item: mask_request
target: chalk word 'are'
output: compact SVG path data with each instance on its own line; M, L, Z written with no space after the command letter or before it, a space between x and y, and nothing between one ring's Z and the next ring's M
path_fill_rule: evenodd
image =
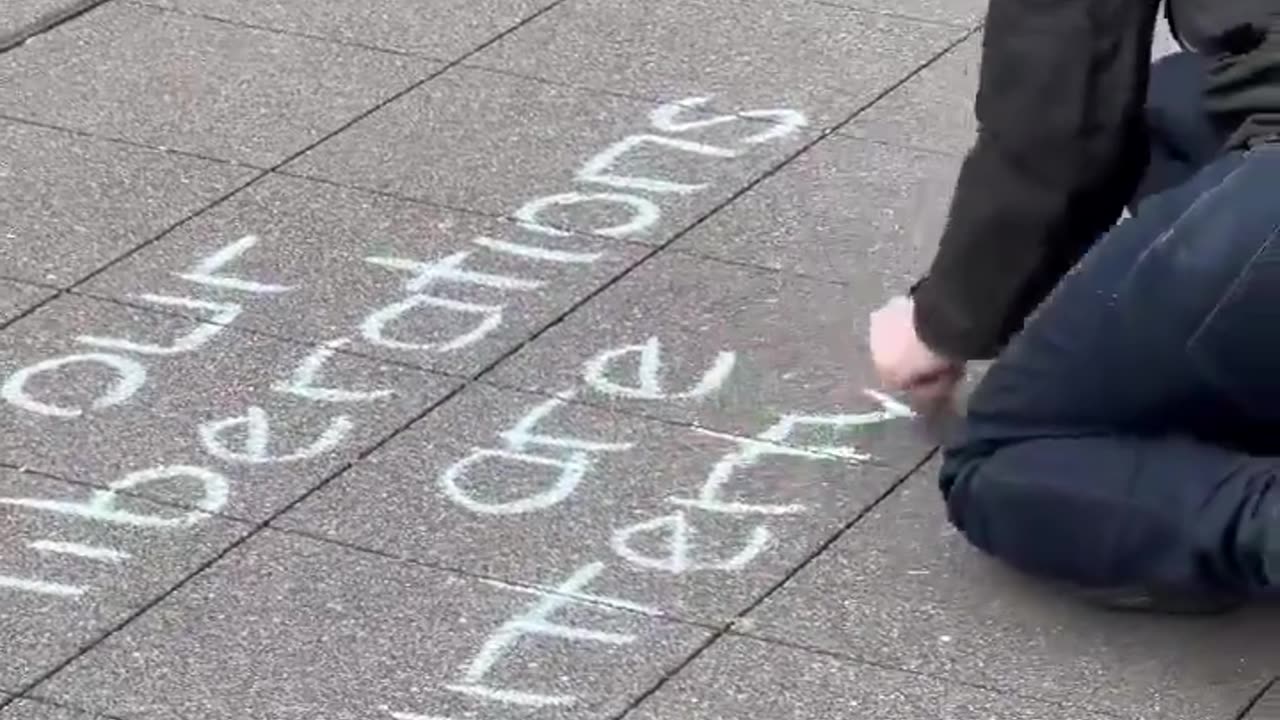
M883 394L867 389L866 395L880 406L871 412L832 414L786 414L754 437L746 438L695 428L696 432L728 441L735 447L714 464L695 498L670 496L665 500L678 510L613 530L609 548L631 567L674 575L703 571L735 572L744 569L771 546L775 537L768 523L771 518L805 511L804 505L753 502L727 497L733 478L770 457L823 461L863 462L871 457L855 447L829 443L813 445L794 444L796 432L817 427L837 432L914 416L910 408ZM549 433L540 428L554 411L564 408L581 390L573 387L535 406L499 437L503 447L479 447L446 469L438 479L446 497L468 510L483 515L516 515L544 510L568 499L587 476L599 454L632 450L633 443ZM444 689L498 705L532 709L573 705L578 699L574 694L541 692L496 686L488 679L492 670L522 637L540 635L562 641L622 645L637 641L633 634L592 630L549 622L549 612L577 600L605 609L626 609L653 617L655 609L616 598L582 593L583 587L607 567L603 561L592 561L578 570L563 585L540 592L541 602L508 621L486 640L478 654L462 670L462 682L446 685ZM698 399L714 395L730 380L738 354L722 351L692 388L676 392L664 387L661 340L651 336L645 342L603 351L583 364L582 377L587 388L612 396L659 401ZM555 479L545 489L519 498L503 500L479 499L461 483L468 471L486 460L522 465L524 471L551 469ZM739 549L727 557L707 559L697 549L699 513L758 518ZM619 377L620 360L635 355L635 377L628 380ZM392 720L449 720L440 716L392 712ZM516 473L494 473L492 477L521 477Z
M469 454L446 467L437 480L447 499L474 513L486 515L516 515L546 510L568 499L586 477L600 454L630 451L634 444L539 432L539 427L581 391L572 387L533 407L509 429L499 434L500 446L475 446ZM771 456L821 461L841 460L859 462L869 460L871 456L849 445L797 446L791 442L793 434L803 428L820 427L835 432L878 424L911 415L910 409L882 394L867 390L868 396L880 403L880 409L866 413L818 415L788 414L752 439L697 428L698 433L726 440L738 447L716 462L696 498L669 498L673 505L725 514L742 515L782 515L802 512L803 505L752 504L723 497L734 476ZM639 344L605 350L584 363L582 375L586 388L611 396L654 401L700 399L713 395L730 379L737 360L736 352L720 351L712 365L690 389L675 392L664 388L660 340L656 335ZM465 479L482 464L503 465L513 470L499 475L519 477L521 472L551 472L552 480L538 491L512 499L485 499L466 487ZM635 379L629 383L618 379L616 371L630 354L638 356ZM668 523L679 527L679 520L672 518Z

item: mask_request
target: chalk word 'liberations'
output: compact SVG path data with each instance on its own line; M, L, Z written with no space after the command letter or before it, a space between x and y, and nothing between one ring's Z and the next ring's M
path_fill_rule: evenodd
M609 544L616 557L638 569L676 576L703 571L735 572L746 568L775 542L770 518L802 513L805 505L749 502L731 494L733 481L770 457L822 462L862 462L872 458L854 445L794 443L794 434L801 429L822 428L833 435L912 416L910 408L874 390L865 393L880 407L870 412L838 414L785 414L755 436L747 438L697 428L693 431L723 440L732 447L714 464L693 497L673 495L665 499L674 511L615 529ZM631 451L635 444L539 430L556 411L567 411L568 402L585 389L608 396L661 402L708 398L719 392L730 379L738 358L737 352L721 351L691 388L674 392L664 387L661 341L656 335L639 344L605 350L582 365L582 386L569 388L532 407L510 429L499 433L497 446L479 446L441 472L436 482L447 499L471 512L488 516L521 515L545 510L566 501L589 476L600 454ZM565 582L542 591L513 588L538 595L539 599L492 634L461 672L461 681L443 686L445 690L497 705L532 709L573 705L578 697L566 692L540 692L501 686L488 678L522 638L536 636L566 642L626 645L638 640L634 634L577 627L550 621L551 613L573 604L588 605L599 610L628 610L655 617L659 611L623 599L586 593L585 588L608 568L606 561L595 560L573 572ZM716 559L696 557L697 522L701 513L759 518L734 555ZM550 471L551 481L521 498L497 500L476 497L465 482L468 472L481 463L500 463L505 470L499 477L522 478L528 473ZM394 720L448 720L444 716L388 711ZM625 358L635 355L635 376L628 381L619 379ZM661 542L662 553L647 554L639 549L641 538Z
M630 135L598 152L581 166L573 178L583 188L530 200L514 212L521 228L532 234L555 238L571 234L550 217L583 206L613 205L631 213L625 223L588 229L588 234L620 238L648 231L662 218L656 196L696 194L710 185L631 174L620 169L629 155L642 147L720 161L735 159L753 147L788 137L807 125L804 114L788 109L755 110L735 115L712 115L698 111L710 98L692 97L658 106L649 113L650 130ZM367 263L410 275L403 285L406 295L369 313L350 334L325 341L288 376L273 385L272 391L327 405L366 403L389 398L395 391L339 388L320 382L324 368L339 350L360 341L391 350L448 354L475 345L503 325L504 304L461 301L430 292L439 285L463 284L505 292L537 291L545 281L483 272L463 267L477 251L472 248L431 261L371 255ZM243 315L243 304L226 300L141 293L132 300L185 314L199 320L190 331L165 344L87 334L74 338L86 350L48 359L13 372L0 386L0 399L20 410L47 418L71 421L89 414L109 412L127 403L147 385L149 363L201 350ZM225 474L206 467L160 466L131 473L79 503L37 498L0 498L0 504L58 513L91 521L162 529L192 525L223 509L230 498L231 482ZM335 414L313 442L288 452L272 454L271 421L264 409L251 405L242 415L203 423L197 430L198 441L213 459L232 466L300 462L338 450L357 428L347 414ZM174 275L195 286L248 297L280 295L294 291L297 286L240 277L227 269L261 241L250 234L220 248ZM117 509L117 494L154 482L185 478L204 490L191 512L176 518L140 515ZM592 264L606 252L569 251L526 242L477 236L469 241L476 248L535 263ZM409 312L417 310L477 318L466 331L442 339L397 337L392 326ZM34 388L53 384L76 387L75 378L64 378L69 371L93 369L106 370L112 379L92 400L75 407L40 398ZM0 589L77 598L85 587L0 574ZM746 131L735 146L714 145L690 139L698 130L740 122ZM97 562L104 557L126 557L121 551L99 547L70 555Z

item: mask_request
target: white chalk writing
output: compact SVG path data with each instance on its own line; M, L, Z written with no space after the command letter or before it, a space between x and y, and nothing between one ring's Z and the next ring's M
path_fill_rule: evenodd
M326 342L309 354L290 376L287 380L278 383L273 386L274 391L293 395L309 400L332 403L366 402L385 398L393 395L393 391L386 389L371 391L362 391L325 387L318 384L325 365L336 355L336 351L346 346L351 342L349 338L341 338Z
M596 595L588 593L566 592L563 588L517 585L501 581L480 578L479 582L511 592L526 594L542 597L549 593L559 594L582 603L606 606L613 609L626 611L652 617L661 617L661 613L653 607L623 599ZM598 563L602 572L606 568L602 563Z
M584 379L592 389L604 394L627 398L651 400L690 399L704 397L718 390L730 376L736 361L736 352L720 352L713 365L689 391L673 394L662 391L661 373L662 373L660 340L654 335L644 343L608 350L589 360L584 366ZM631 354L638 354L637 386L626 386L610 380L608 376L612 365L616 361Z
M739 153L729 149L696 142L649 134L631 135L616 143L592 158L578 171L576 178L582 182L606 185L611 187L655 193L667 193L688 194L700 191L708 187L707 183L692 184L652 178L625 176L613 173L612 168L627 153L646 144L654 144L700 155L719 158L736 158Z
M466 270L461 267L467 258L474 254L470 251L461 251L431 263L391 257L366 257L366 262L396 270L401 270L411 272L414 277L405 283L405 290L412 293L419 293L438 282L468 283L486 287L507 290L530 290L542 287L544 283L540 281Z
M38 498L18 498L0 497L0 504L63 514L106 523L144 528L159 528L180 527L197 523L222 509L228 499L229 483L225 476L205 468L193 466L166 466L131 473L120 480L108 485L106 490L95 490L86 502L72 502ZM196 509L175 517L136 513L118 507L119 491L129 490L152 483L174 479L195 480L201 491L199 499L189 504Z
M700 179L692 171L676 177L652 170L656 154L721 166L752 151L752 147L790 136L808 124L803 114L787 109L753 110L730 116L702 113L711 98L691 97L658 106L648 115L648 125L595 152L572 173L573 185L523 203L512 214L524 238L473 237L466 248L432 258L374 250L364 260L403 277L396 293L363 310L342 337L323 341L269 387L274 394L351 410L394 396L390 388L343 387L331 377L336 359L357 342L385 350L440 354L462 351L494 337L509 318L504 298L546 289L554 281L534 275L534 268L568 274L602 259L606 251L561 248L580 241L621 247L600 238L575 237L575 233L625 239L653 232L663 220L662 204L708 190L719 171ZM711 469L695 499L667 498L677 510L611 530L610 548L634 570L680 575L697 571L736 572L751 564L777 541L768 516L802 511L803 506L742 500L733 482L768 458L861 463L869 456L851 443L798 441L795 436L805 429L843 430L902 416L886 399L875 414L787 414L755 437L743 438L700 429L733 445ZM6 403L45 417L72 418L122 405L136 397L148 381L148 364L205 348L242 316L244 306L224 300L227 292L258 297L294 292L298 287L261 277L242 263L263 239L248 233L171 273L205 298L146 293L133 298L194 317L195 326L161 342L104 334L82 334L75 341L101 351L46 360L14 372L0 388ZM493 516L523 515L559 506L605 463L601 459L634 449L634 443L552 427L577 399L578 387L539 402L486 445L478 445L436 477L435 490L469 512ZM564 707L578 700L564 689L532 690L498 680L503 663L526 638L618 647L637 642L636 633L569 623L561 612L570 607L658 615L658 609L588 590L607 565L593 561L552 588L507 587L536 599L520 613L502 623L445 690L473 699L529 709ZM163 464L134 472L79 500L0 496L0 506L131 528L166 531L188 528L224 510L232 487L228 475L199 465ZM237 467L304 462L336 451L358 430L354 418L344 413L313 420L304 439L275 437L284 410L255 399L195 425L200 446L211 459ZM615 398L656 402L705 401L726 387L740 358L728 350L703 359L701 376L669 378L657 335L636 344L605 350L582 366L583 388ZM130 553L101 545L42 538L26 545L37 552L108 568L133 558ZM88 586L0 575L0 588L57 597L79 597ZM162 482L171 494L178 486L194 496L172 506L127 504L129 490L158 491ZM732 546L707 541L712 518L717 525L747 523ZM485 252L540 265L507 273L484 268ZM70 371L111 373L107 386L68 382ZM393 720L445 720L438 715L390 712ZM713 142L694 134L714 127L736 129ZM450 329L421 330L426 320L450 322ZM483 298L444 297L462 286Z
M476 237L471 242L487 249L512 255L521 258L549 262L569 264L590 264L596 262L605 255L601 252L579 252L548 249L543 247L484 237Z
M415 294L385 307L369 315L360 327L361 335L372 344L389 349L416 351L432 351L442 353L454 351L473 345L502 325L504 306L472 303L422 294ZM431 307L459 313L482 316L480 320L468 331L445 342L409 342L387 337L387 325L399 319L405 314L420 307Z
M30 548L44 552L67 555L90 560L107 563L118 563L131 557L128 553L112 549L76 543L45 540L38 540L27 544Z
M743 144L759 144L783 138L808 125L807 119L803 113L789 109L755 110L745 112L739 115L722 115L678 122L677 118L689 110L703 106L710 101L710 97L691 97L662 105L651 112L650 119L654 128L664 132L680 133L719 125L736 121L741 118L747 118L770 121L772 126L763 131L742 140Z
M37 594L64 597L77 597L87 592L85 587L52 582L14 577L6 575L0 575L0 589L4 589Z
M589 473L597 453L631 450L632 443L607 442L544 434L536 431L536 426L573 397L573 392L566 392L536 405L510 429L499 435L504 442L503 448L474 448L469 455L446 468L439 478L439 483L451 501L472 512L491 515L512 515L534 512L552 507L570 496ZM555 470L554 480L542 491L505 501L485 501L477 499L461 485L461 480L477 465L487 460L500 460L530 468L541 468ZM538 447L566 451L549 457L532 453L531 449ZM511 475L507 473L500 476L505 478Z
M244 416L228 418L202 424L198 431L205 448L214 457L228 462L258 464L299 462L325 454L337 448L354 429L355 424L347 415L333 418L321 435L309 445L292 453L273 457L269 451L271 436L267 413L261 408L252 405ZM224 443L222 436L226 432L240 427L244 428L243 450L233 450Z
M236 319L242 310L241 305L167 296L145 294L138 297L150 303L170 307L207 311L210 317L197 324L195 328L166 346L149 343L141 343L125 339L82 336L76 339L81 343L100 348L132 352L145 355L175 355L193 352L214 338Z
M551 209L590 203L611 203L629 208L632 214L628 221L613 226L591 229L591 233L608 237L620 238L641 233L656 224L662 214L656 203L640 196L615 193L591 193L567 192L540 198L530 201L517 210L514 215L524 228L540 233L557 236L567 236L571 233L539 220L542 213Z
M70 365L94 363L105 366L114 371L117 377L106 392L92 401L89 406L92 410L101 410L126 402L145 385L147 376L146 368L136 361L119 355L102 353L89 353L72 355L42 361L17 371L8 378L0 390L0 395L7 402L23 410L36 414L53 417L74 418L84 414L84 408L67 408L36 400L28 391L27 386L34 378ZM73 383L74 388L81 383Z
M636 566L665 572L675 575L701 570L736 571L745 567L769 547L773 536L767 527L759 526L752 529L750 537L745 546L734 556L725 560L707 563L695 561L692 556L692 549L695 532L683 512L678 511L669 515L647 520L615 532L611 544L614 551L621 557ZM666 557L650 557L639 552L631 544L636 537L646 533L660 533L665 535L668 548Z
M904 414L901 404L894 404L873 412L854 414L816 415L785 415L776 423L753 438L740 438L699 428L701 433L726 439L739 446L715 463L696 499L668 498L673 504L720 513L778 515L794 514L805 510L803 505L756 504L725 499L722 493L738 472L753 467L766 457L787 457L814 460L843 460L859 462L871 459L866 453L852 446L821 445L797 447L785 444L798 428L814 426L837 430L867 426L910 415Z
M218 274L221 270L259 242L259 238L254 235L247 235L197 262L191 271L183 273L174 273L180 278L197 284L257 294L277 294L293 291L293 287L254 281Z
M870 455L851 444L836 441L834 434L913 415L909 408L888 396L869 390L867 394L880 408L869 412L818 414L787 413L754 437L741 437L696 427L691 431L724 440L735 446L713 465L695 498L667 497L681 509L614 529L608 541L612 552L634 569L678 576L696 572L739 572L776 544L775 532L764 522L752 520L733 547L702 542L696 525L717 514L719 528L723 523L801 513L805 505L751 502L729 496L733 481L768 458L854 463L870 460ZM581 438L541 430L554 411L568 408L579 392L570 388L536 405L500 436L503 447L479 447L446 469L439 481L447 498L466 509L484 515L512 515L545 510L569 499L587 475L594 453L632 450L633 443ZM486 678L518 639L532 635L573 641L620 645L636 641L633 635L559 625L532 611L511 620L490 637L467 668L461 682L445 685L446 690L494 704L535 708L568 706L578 700L574 694L497 686ZM662 344L656 335L642 343L603 350L583 364L584 387L616 397L650 401L666 401L705 397L721 388L730 378L738 355L724 350L690 391L671 392L663 388ZM478 486L466 490L460 481L484 462L499 462L552 472L553 480L513 500L478 499ZM511 588L543 598L547 609L572 601L653 615L657 611L637 603L580 593L578 580L596 578L607 566L597 560L560 587L547 589ZM634 378L625 382L616 378L624 359L634 357ZM496 469L489 475L502 490L515 474ZM805 442L805 432L824 431L833 436Z
M602 610L608 610L622 601L615 598L592 595L584 591L605 567L603 563L593 563L579 569L551 592L537 593L540 597L522 613L503 624L485 643L477 655L464 669L462 682L445 686L448 690L499 703L533 707L573 705L577 698L569 694L548 694L494 687L484 684L487 676L517 642L527 636L540 636L572 642L591 642L612 645L622 645L634 643L636 635L577 627L553 621L552 616L569 605L589 602ZM590 598L586 602L576 598Z
M161 345L117 336L81 335L75 341L109 352L82 353L44 360L14 372L0 388L4 400L19 409L45 417L72 418L124 404L135 397L148 381L148 368L137 355L152 363L157 358L198 351L224 332L244 311L239 303L148 293L133 296L143 301L194 316L195 327ZM0 497L0 506L140 530L173 531L197 525L223 509L229 502L231 483L224 474L199 465L172 464L135 471L78 501L40 497ZM354 420L345 414L329 418L313 440L301 447L273 452L272 426L266 409L251 404L239 415L200 423L195 429L205 452L215 460L242 465L300 462L334 451L357 429ZM324 343L306 357L287 379L273 384L272 391L314 402L337 403L365 402L389 397L393 391L344 389L324 386L320 377L337 350L351 341L346 337ZM191 270L173 275L202 287L254 295L276 295L296 288L232 275L226 268L261 240L249 234L195 262ZM28 547L42 554L113 566L133 558L129 552L101 546L46 538L29 541ZM71 598L87 592L89 587L39 579L4 577L3 589ZM162 483L169 492L199 493L168 506L153 503L147 511L126 507L124 496L128 491L158 492ZM43 398L69 394L67 388L91 392L103 369L112 373L109 384L90 400L76 402ZM70 382L66 375L72 368L87 376L79 382ZM440 276L450 280L450 264Z

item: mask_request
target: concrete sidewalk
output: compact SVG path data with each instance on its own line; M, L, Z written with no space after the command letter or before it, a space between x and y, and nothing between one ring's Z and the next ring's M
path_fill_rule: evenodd
M1010 574L974 553L945 523L934 483L934 453L898 404L874 392L864 346L867 314L929 262L957 165L971 139L983 0L106 0L7 0L1 15L0 138L0 720L440 720L559 719L1230 720L1280 717L1280 698L1265 693L1280 669L1275 612L1189 621L1093 612Z

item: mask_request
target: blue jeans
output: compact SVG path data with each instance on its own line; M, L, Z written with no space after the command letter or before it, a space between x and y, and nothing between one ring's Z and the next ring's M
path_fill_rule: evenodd
M1221 139L1202 114L1195 78L1201 67L1195 56L1173 56L1154 68L1148 104L1154 159L1132 216L1103 237L1064 279L992 366L972 395L961 432L945 449L940 481L951 521L975 546L1029 574L1090 588L1145 587L1169 592L1210 593L1241 598L1274 597L1280 581L1280 145L1261 145L1245 152L1220 153Z

